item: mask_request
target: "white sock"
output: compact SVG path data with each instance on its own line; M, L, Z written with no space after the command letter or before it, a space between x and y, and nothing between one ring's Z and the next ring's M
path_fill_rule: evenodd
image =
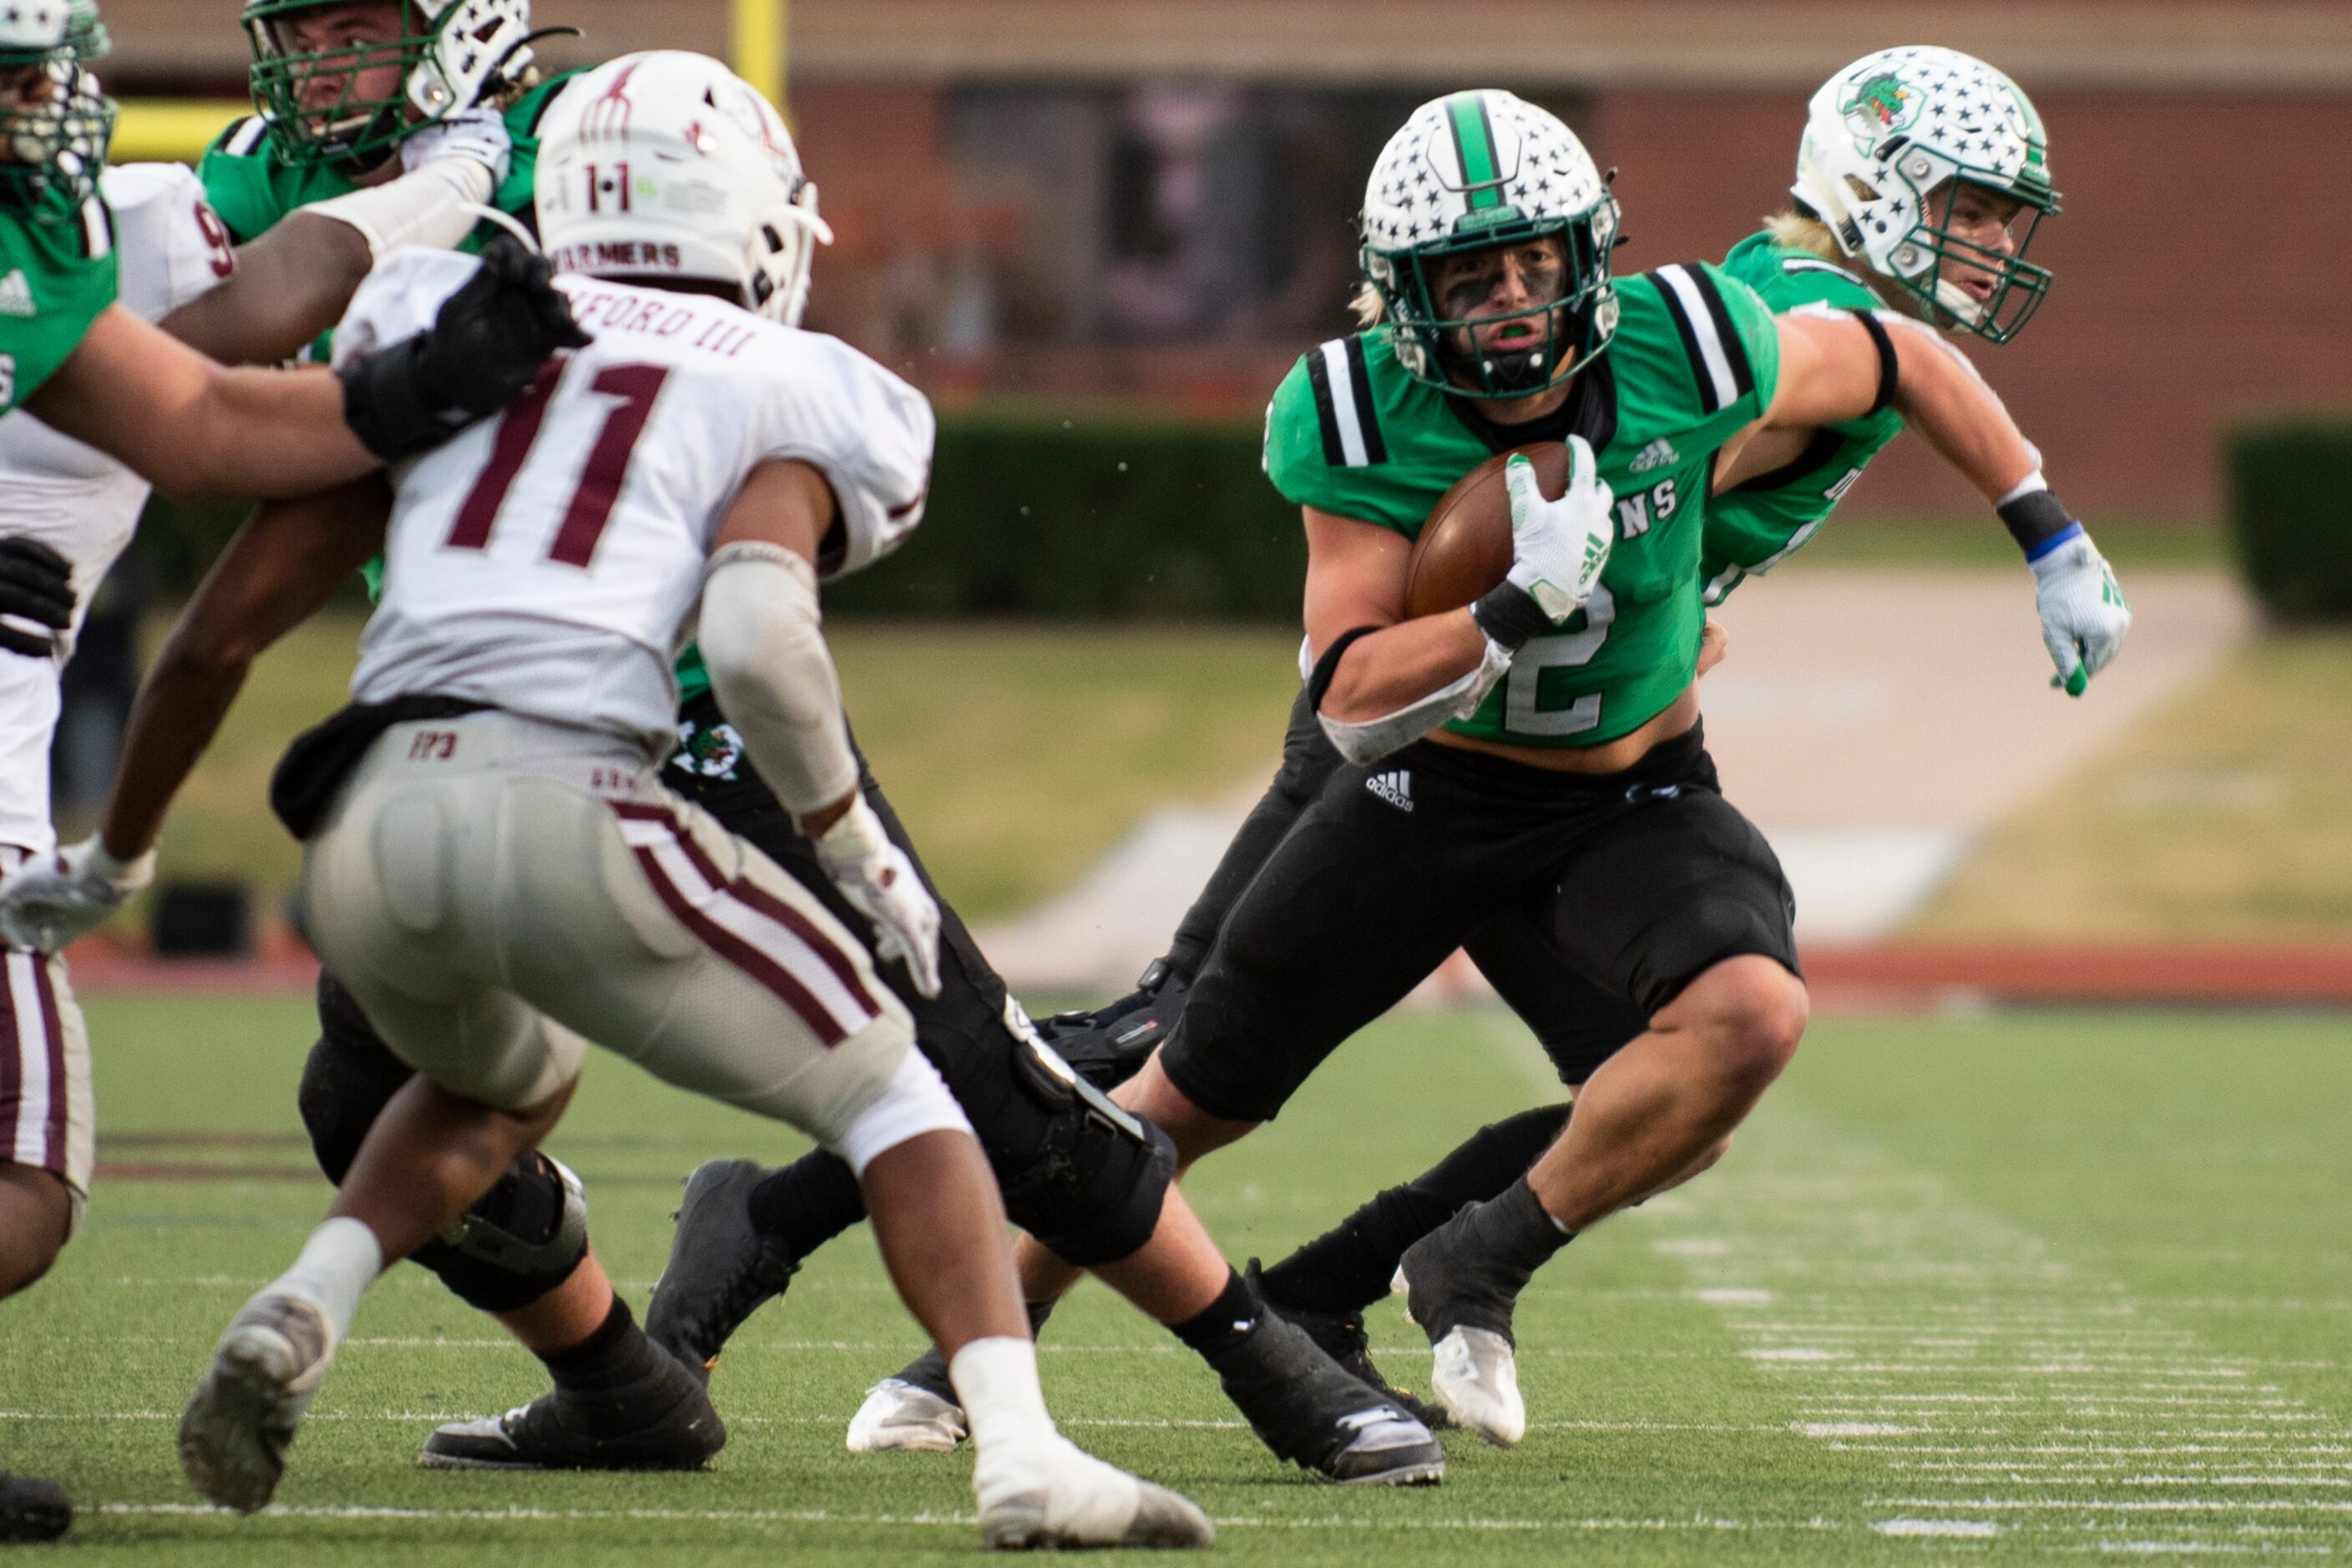
M290 1295L317 1303L324 1310L338 1342L347 1335L361 1296L383 1269L383 1249L375 1235L365 1224L350 1216L329 1219L314 1231L293 1266L263 1292Z
M995 1442L1019 1444L1054 1436L1056 1432L1043 1398L1032 1341L1000 1335L968 1342L950 1362L949 1373L963 1408L976 1450Z

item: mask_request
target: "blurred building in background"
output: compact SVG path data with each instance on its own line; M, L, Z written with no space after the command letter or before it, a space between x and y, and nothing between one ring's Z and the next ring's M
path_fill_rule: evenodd
M1820 0L790 0L791 109L841 244L821 262L813 321L877 353L949 402L1007 395L1061 400L1130 398L1195 414L1254 414L1299 350L1344 328L1361 180L1384 137L1421 99L1458 86L1507 85L1559 112L1620 174L1631 268L1721 254L1784 202L1806 97L1833 68L1873 47L1937 42L1981 54L2021 80L2045 114L2065 215L2044 228L2034 255L2059 273L2052 300L2017 345L1974 351L2027 426L2046 437L2052 471L2076 506L2115 519L2210 519L2217 508L2216 430L2242 416L2352 399L2352 212L2339 163L2352 138L2352 6L2336 0L1982 0L1972 7ZM185 96L239 91L244 47L229 1L107 0L118 91ZM548 58L569 62L656 46L729 51L727 0L537 0L537 21L584 28L584 41L550 41ZM1898 444L1856 491L1856 510L1891 515L1969 513L1977 503L1924 447Z

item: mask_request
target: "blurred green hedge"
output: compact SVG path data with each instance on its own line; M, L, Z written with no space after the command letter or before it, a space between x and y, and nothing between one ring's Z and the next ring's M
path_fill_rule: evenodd
M828 614L1092 619L1297 620L1306 548L1297 510L1277 496L1260 470L1260 431L1255 424L1192 424L979 413L942 420L926 521L896 557L825 590ZM192 588L243 517L243 509L153 503L138 544L152 582L175 598Z
M2352 418L2294 417L2245 425L2230 432L2224 446L2231 527L2244 576L2269 613L2281 621L2304 622L2352 619Z

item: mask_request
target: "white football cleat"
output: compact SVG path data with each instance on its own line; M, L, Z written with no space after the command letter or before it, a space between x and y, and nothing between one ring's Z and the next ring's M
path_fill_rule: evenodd
M895 1376L875 1384L851 1421L845 1445L851 1452L944 1452L955 1449L968 1436L968 1426L962 1408L931 1392Z
M285 1452L334 1356L334 1333L320 1305L293 1296L266 1294L247 1303L219 1341L215 1359L185 1411L178 1431L178 1451L183 1469L200 1492L217 1506L252 1514L267 1505L285 1470Z
M1465 1326L1454 1328L1434 1347L1432 1384L1435 1395L1456 1422L1500 1447L1513 1447L1524 1438L1527 1427L1526 1408L1517 1380L1514 1348L1509 1341L1490 1330Z
M1111 1547L1202 1548L1213 1542L1214 1529L1200 1508L1171 1490L1139 1479L1087 1454L1056 1434L1036 1442L1000 1444L981 1453L975 1463L973 1483L984 1543L992 1549Z

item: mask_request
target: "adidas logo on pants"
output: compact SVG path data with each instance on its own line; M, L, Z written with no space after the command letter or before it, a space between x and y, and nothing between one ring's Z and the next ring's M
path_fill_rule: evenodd
M1399 770L1372 776L1365 782L1368 790L1396 808L1408 813L1414 809L1411 793L1411 777L1409 770Z

